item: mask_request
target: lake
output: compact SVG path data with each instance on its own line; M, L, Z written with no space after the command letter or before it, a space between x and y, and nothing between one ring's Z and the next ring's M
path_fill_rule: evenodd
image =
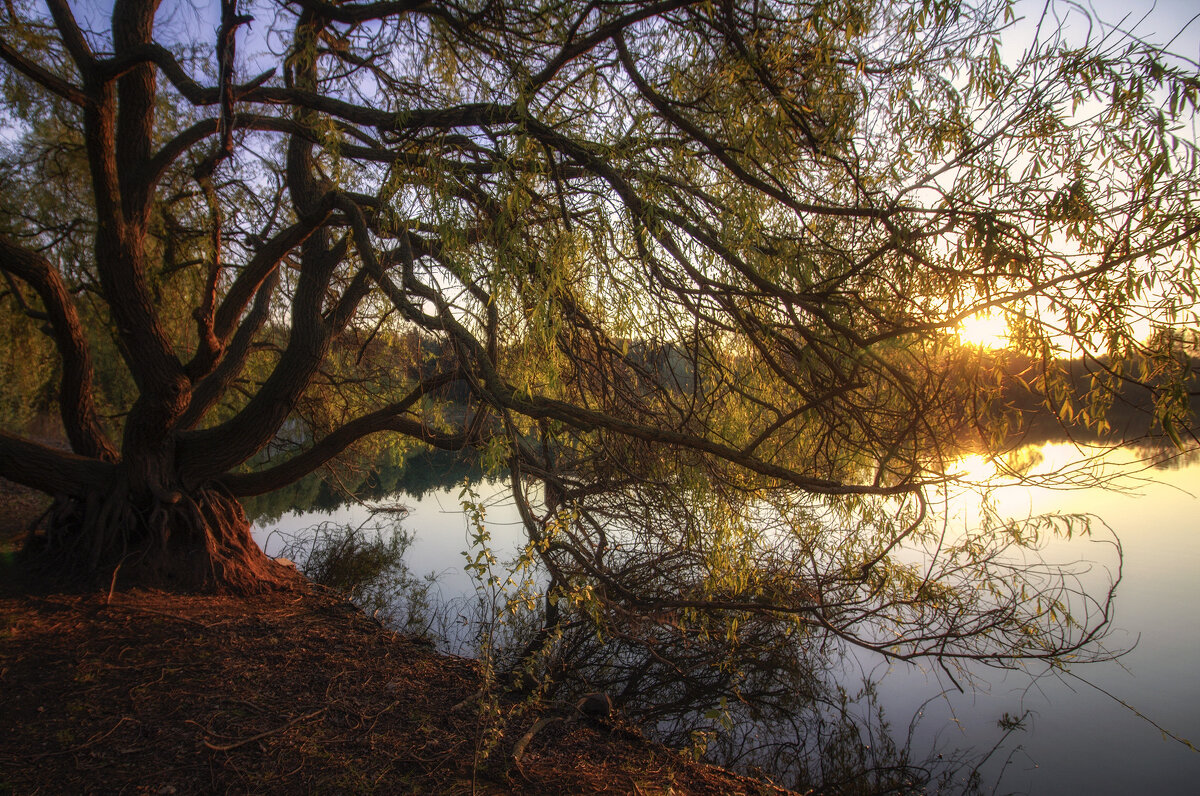
M1200 755L1175 738L1200 744L1200 512L1200 462L1173 460L1162 466L1149 466L1133 450L1119 449L1103 456L1104 473L1123 475L1111 488L1049 489L1028 483L996 487L991 495L997 513L1017 519L1040 513L1089 513L1101 518L1123 547L1123 565L1108 648L1130 650L1115 660L1076 666L1067 674L1036 669L1011 673L979 666L967 667L972 683L963 694L936 667L891 663L861 650L848 656L843 664L847 681L866 673L877 680L878 701L902 743L911 717L918 717L909 743L916 760L969 748L981 754L1001 739L1000 717L1025 717L1023 724L981 768L986 792L995 784L998 792L1123 794L1132 792L1193 794L1200 779ZM474 593L473 581L462 568L469 535L457 488L428 490L421 499L399 498L411 510L402 526L416 535L405 559L414 574L437 573L440 598L453 606L465 605ZM481 483L475 487L486 508L493 547L502 558L523 545L523 532L513 506L506 502L507 483ZM279 550L280 532L291 533L327 519L357 526L369 518L367 507L355 504L327 513L296 514L256 526L255 536L272 555ZM1114 549L1103 525L1095 525L1093 538L1051 542L1044 553L1060 563L1114 560ZM1069 444L1042 445L1029 475L1080 466L1082 455ZM945 504L949 524L969 524L980 503L977 495L950 495ZM967 456L959 468L982 481L993 475L992 464ZM470 637L469 619L453 622L460 646Z
M1022 485L999 488L994 495L999 512L1012 518L1044 513L1091 513L1102 519L1121 542L1125 554L1109 647L1133 649L1117 660L1080 666L1075 671L1083 680L1052 673L1036 678L1018 673L977 672L988 685L966 694L952 693L927 705L919 736L927 742L939 732L944 743L985 748L999 736L998 717L1031 711L1030 730L1010 738L1021 747L993 762L991 774L1005 766L1001 789L1042 793L1195 793L1200 779L1200 755L1146 721L1193 743L1200 742L1200 527L1200 464L1194 462L1146 469L1132 451L1117 450L1105 457L1106 472L1126 472L1121 491L1098 489L1053 490ZM898 716L912 714L926 697L950 686L933 673L892 666L881 683L882 701ZM1071 445L1056 444L1043 447L1043 471L1077 465L1081 458ZM1086 557L1089 545L1106 546L1103 535L1090 542L1053 545L1050 552L1065 561ZM1118 698L1143 714L1145 719L1116 702Z

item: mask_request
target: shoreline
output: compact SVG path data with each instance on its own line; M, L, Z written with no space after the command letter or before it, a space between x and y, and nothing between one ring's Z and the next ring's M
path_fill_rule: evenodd
M335 594L315 588L243 597L188 595L140 589L114 593L6 594L0 597L0 683L6 698L0 726L0 793L54 792L192 794L220 792L255 793L594 793L778 794L787 791L704 764L647 740L621 723L603 723L562 708L471 697L481 691L477 662L434 652L427 643L387 631Z

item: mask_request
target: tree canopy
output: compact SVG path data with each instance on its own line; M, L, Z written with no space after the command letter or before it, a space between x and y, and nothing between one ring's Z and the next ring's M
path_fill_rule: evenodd
M90 30L64 0L12 1L0 13L4 119L0 246L6 348L25 362L54 361L52 376L39 380L18 365L20 398L0 439L0 475L57 497L30 543L32 560L74 577L133 578L207 588L259 589L283 577L253 544L238 499L286 486L363 441L477 450L488 466L507 468L536 559L549 572L548 629L567 610L625 626L628 635L729 633L766 620L898 655L1009 661L1086 651L1106 627L1112 582L1090 591L1073 574L1028 563L1037 527L986 527L948 538L927 509L966 440L995 450L1006 422L1001 377L953 335L961 322L984 311L1003 315L1026 365L1022 377L1054 413L1099 425L1123 384L1145 385L1158 423L1184 445L1197 285L1197 65L1114 28L1059 29L1047 9L1023 53L1005 49L1002 37L1020 23L1007 2L825 0L610 2L223 1L216 32L193 30L151 0L115 0L110 23ZM34 406L57 406L70 451L39 442L21 428ZM1086 390L1056 373L1068 356L1089 363ZM1074 527L1059 517L1041 531Z

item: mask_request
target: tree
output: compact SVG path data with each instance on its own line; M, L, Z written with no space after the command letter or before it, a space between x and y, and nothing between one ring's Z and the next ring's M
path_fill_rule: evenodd
M56 496L31 545L41 565L76 576L251 591L283 577L253 544L238 499L285 486L374 434L451 450L474 446L489 465L507 467L538 560L550 577L544 640L575 610L602 621L650 621L684 634L736 633L739 617L766 618L903 656L1054 659L1096 641L1106 624L1112 583L1095 593L1013 556L1030 544L1019 528L986 528L954 540L939 536L926 508L959 444L993 408L994 381L952 337L957 324L982 310L1004 313L1016 344L1042 366L1041 392L1096 423L1115 384L1136 380L1154 390L1159 420L1180 439L1188 373L1176 327L1196 323L1196 144L1183 135L1200 93L1195 65L1119 31L1041 36L1019 58L1002 58L1000 39L1014 11L1004 2L568 2L223 2L214 42L156 38L157 0L116 0L108 28L85 30L65 0L48 0L46 13L14 1L2 13L7 162L0 245L8 314L41 326L58 350L56 396L70 452L0 433L0 475ZM1087 396L1056 394L1052 363L1065 352L1098 364ZM898 552L925 545L917 563Z

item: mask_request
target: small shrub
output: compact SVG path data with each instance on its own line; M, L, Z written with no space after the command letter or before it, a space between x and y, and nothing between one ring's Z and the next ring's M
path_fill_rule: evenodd
M279 555L295 562L302 573L312 581L340 592L370 615L399 632L426 637L430 636L436 619L431 594L435 581L432 575L421 578L412 574L404 559L414 537L394 520L379 520L373 518L356 527L327 521L311 527L286 540Z

